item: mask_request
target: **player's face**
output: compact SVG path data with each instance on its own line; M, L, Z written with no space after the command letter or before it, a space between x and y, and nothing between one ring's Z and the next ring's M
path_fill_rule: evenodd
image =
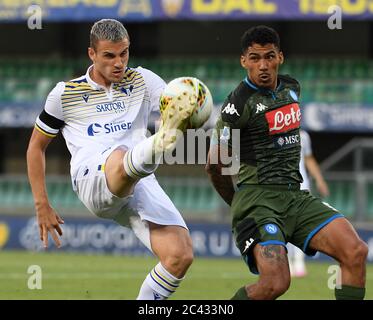
M262 45L254 43L252 46L249 46L244 55L241 55L241 63L242 67L246 69L248 73L250 79L256 86L268 88L274 90L277 84L277 78L279 65L283 63L284 58L282 53L274 44L270 44Z
M122 41L114 42L107 40L100 40L98 41L95 49L91 48L92 47L88 48L88 53L90 58L93 62L94 66L92 75L92 79L96 82L103 85L108 86L112 83L123 81L122 80L124 76L124 72L127 66L129 57L129 41L126 37Z

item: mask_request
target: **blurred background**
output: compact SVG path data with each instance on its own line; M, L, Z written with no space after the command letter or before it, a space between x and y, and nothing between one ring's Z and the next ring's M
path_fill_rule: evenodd
M285 60L280 73L287 73L298 79L302 86L303 127L310 133L314 155L320 164L331 191L326 201L337 208L351 220L368 243L373 246L373 149L373 10L371 1L265 0L146 0L48 1L36 1L42 14L41 26L38 21L38 7L29 8L33 1L0 1L0 150L0 248L40 250L34 217L33 201L26 175L25 153L35 119L42 109L47 95L57 82L74 78L84 74L90 63L87 54L89 32L93 22L101 18L115 18L123 22L129 32L131 40L129 65L149 68L168 81L179 76L196 76L205 82L212 92L215 108L207 127L211 127L226 96L246 75L239 62L241 34L251 26L263 23L274 28L280 33ZM219 256L238 256L230 237L228 208L211 186L204 171L204 164L196 165L162 165L157 172L159 181L194 231L196 255ZM47 186L51 203L66 220L65 249L73 251L136 253L142 251L131 235L119 230L116 240L108 240L114 232L106 221L93 219L72 191L69 175L69 155L62 137L58 136L47 150ZM343 13L340 29L329 29L328 22L336 11L328 12L332 4L340 5ZM331 20L338 26L337 16Z

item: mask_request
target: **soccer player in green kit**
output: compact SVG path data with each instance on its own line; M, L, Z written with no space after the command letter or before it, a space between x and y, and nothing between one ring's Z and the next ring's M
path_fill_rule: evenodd
M365 295L365 267L368 250L366 244L361 240L348 220L334 208L311 195L308 191L300 190L302 177L299 171L300 151L300 130L301 112L299 103L300 85L296 80L287 75L278 75L278 68L285 61L280 46L280 40L276 31L266 26L257 26L246 31L241 40L241 65L247 72L247 76L229 95L222 107L210 148L209 157L206 169L215 188L225 201L231 206L232 228L236 243L247 265L253 273L259 274L258 281L254 284L242 286L231 299L275 299L287 291L290 284L290 274L285 243L290 242L311 256L320 251L336 259L340 264L342 275L342 283L337 285L335 291L336 299L363 299ZM233 183L232 176L222 174L223 161L215 155L220 154L223 144L227 144L233 154L237 148L230 132L235 129L240 130L239 155L240 163L237 184Z

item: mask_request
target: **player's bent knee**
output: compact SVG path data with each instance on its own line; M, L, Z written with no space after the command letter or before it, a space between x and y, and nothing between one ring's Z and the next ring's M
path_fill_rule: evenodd
M170 254L166 256L162 262L166 268L167 270L176 272L183 272L187 270L192 263L194 258L192 250L188 250L184 251L183 250L180 250L172 252Z
M284 277L272 278L272 277L268 279L262 279L257 283L260 285L260 289L262 293L262 299L266 299L271 300L275 299L283 294L289 289L290 285L290 277Z
M357 265L361 265L365 263L368 255L368 247L366 243L364 241L360 240L359 240L352 250L350 250L349 254L348 263L350 264Z

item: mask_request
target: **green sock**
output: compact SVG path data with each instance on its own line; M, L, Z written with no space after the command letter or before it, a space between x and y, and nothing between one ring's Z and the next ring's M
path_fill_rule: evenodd
M342 285L342 288L340 289L335 288L335 294L336 300L363 300L365 296L365 288L354 287L352 286L346 285Z
M247 295L246 291L245 286L238 289L238 290L235 294L231 299L232 300L250 300L250 299Z

